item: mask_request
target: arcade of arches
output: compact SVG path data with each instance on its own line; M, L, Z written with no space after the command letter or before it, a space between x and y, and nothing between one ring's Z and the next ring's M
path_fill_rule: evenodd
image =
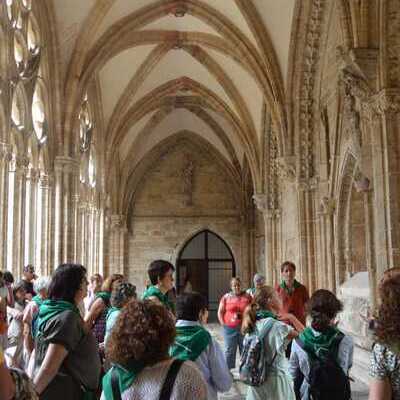
M286 259L296 262L299 277L311 290L325 286L341 295L347 308L342 318L343 326L355 335L360 365L369 345L364 324L358 313L376 302L376 284L385 269L400 264L400 162L399 157L400 67L400 6L397 0L206 0L0 0L0 264L19 277L23 264L34 263L40 274L48 274L61 262L71 260L83 263L91 273L123 272L142 290L146 281L145 270L150 260L161 257L176 262L188 241L203 230L222 237L233 257L236 272L247 285L256 271L264 273L271 284L279 279L278 265Z

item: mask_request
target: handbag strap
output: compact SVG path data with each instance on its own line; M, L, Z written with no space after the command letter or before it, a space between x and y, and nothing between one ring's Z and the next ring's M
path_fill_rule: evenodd
M117 373L115 369L114 368L111 374L111 385L113 397L113 400L122 400L121 395L119 384L119 381Z
M160 395L159 400L169 400L172 393L173 387L178 373L184 361L179 359L174 359L170 366L161 391Z

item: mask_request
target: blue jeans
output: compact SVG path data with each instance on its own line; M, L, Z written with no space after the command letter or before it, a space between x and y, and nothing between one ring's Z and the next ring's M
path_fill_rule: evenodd
M241 355L243 340L243 336L240 332L240 326L237 328L231 328L224 325L223 328L223 335L225 347L225 355L227 363L229 369L235 368L236 354L237 348L239 348L239 352Z

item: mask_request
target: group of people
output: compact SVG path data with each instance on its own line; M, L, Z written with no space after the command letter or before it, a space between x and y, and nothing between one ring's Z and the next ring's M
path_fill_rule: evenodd
M25 266L23 279L16 283L9 271L0 275L0 399L80 400L187 399L218 399L218 393L227 391L232 387L237 350L242 351L244 337L257 337L264 355L262 366L268 373L258 386L248 386L247 399L344 399L350 394L349 375L353 357L353 340L339 330L337 316L342 309L342 303L328 290L316 290L309 299L307 289L295 279L296 266L288 261L281 266L282 282L275 288L265 285L265 278L257 273L254 278L254 288L242 291L240 279L232 278L231 291L222 297L218 311L224 339L225 352L207 329L208 301L200 294L192 291L179 295L174 302L169 295L174 286L174 266L165 260L155 260L148 267L149 284L141 299L137 299L136 288L120 274L113 274L105 279L97 273L88 279L86 268L77 264L63 264L56 269L51 277L36 277L33 265ZM400 320L400 269L387 270L380 284L380 305L371 322L375 341L371 357L371 375L370 400L400 399ZM329 397L321 391L322 383L330 392Z
M293 262L284 262L281 267L282 280L275 288L265 285L265 278L257 273L254 277L254 287L246 291L242 290L240 278L231 278L231 291L223 296L219 305L218 318L223 328L226 361L229 369L235 368L236 352L242 353L244 335L256 335L262 343L266 366L268 370L267 378L259 385L249 386L246 398L250 400L273 399L303 400L318 399L351 399L351 394L349 373L352 366L354 346L352 337L340 331L337 316L343 310L343 305L333 292L322 289L315 291L309 299L307 288L295 279L296 267ZM371 354L370 376L371 378L369 400L396 400L400 398L400 268L391 268L384 273L379 286L380 301L379 308L371 316L368 322L374 342Z

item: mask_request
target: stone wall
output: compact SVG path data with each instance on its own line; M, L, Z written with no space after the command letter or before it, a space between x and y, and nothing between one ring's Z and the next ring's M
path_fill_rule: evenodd
M137 285L139 292L143 290L143 286L146 279L146 268L151 261L157 258L163 258L175 262L183 246L193 235L202 230L208 229L216 233L224 239L230 247L234 255L239 276L242 269L241 228L239 192L235 192L235 184L225 171L208 155L186 143L182 143L166 155L162 157L146 175L135 196L133 214L128 222L130 228L128 235L128 254L125 272L131 281ZM188 176L188 166L191 171L190 180Z

